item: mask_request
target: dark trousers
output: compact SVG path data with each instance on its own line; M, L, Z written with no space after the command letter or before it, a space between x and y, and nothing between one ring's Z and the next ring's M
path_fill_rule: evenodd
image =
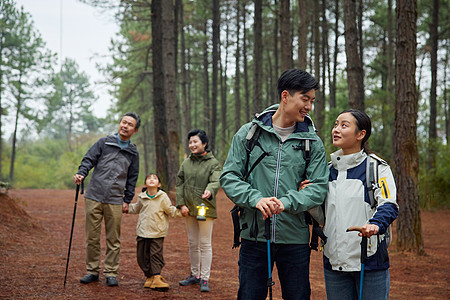
M311 292L309 278L310 249L308 244L271 244L271 248L272 270L274 264L276 264L282 292L283 299L310 299ZM242 239L239 258L239 289L237 298L243 300L252 299L259 300L266 299L268 291L267 283L268 277L267 242L256 242Z
M137 260L138 264L144 273L146 277L151 277L151 276L160 274L162 269L165 264L163 256L163 247L164 237L160 238L144 238L137 236Z

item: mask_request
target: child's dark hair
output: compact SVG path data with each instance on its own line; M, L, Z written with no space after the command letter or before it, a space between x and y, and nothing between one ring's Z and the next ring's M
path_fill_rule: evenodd
M159 176L155 173L151 173L147 174L144 180L144 186L145 184L146 186L146 182L149 177L153 175L157 177L159 182L161 183ZM147 191L147 187L145 186L142 188L142 192L143 192ZM158 191L163 189L162 188L162 187L158 187Z
M202 143L204 144L206 143L205 151L206 150L208 150L208 146L209 140L207 135L205 131L201 129L193 129L189 131L187 135L187 140L189 141L192 136L198 136Z
M354 109L348 109L341 112L340 115L344 113L350 113L356 120L356 124L359 132L365 129L366 133L361 143L361 149L362 149L367 153L371 153L370 149L366 143L369 138L371 134L371 120L369 116L364 112L360 110Z
M279 99L281 100L281 95L284 90L286 90L292 95L297 92L306 93L313 89L315 90L319 89L319 84L317 80L313 76L307 72L299 69L290 69L283 72L279 78L277 87Z

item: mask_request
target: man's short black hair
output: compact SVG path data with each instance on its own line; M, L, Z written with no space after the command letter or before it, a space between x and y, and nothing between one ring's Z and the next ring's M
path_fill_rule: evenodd
M277 86L279 98L281 101L281 95L284 90L287 90L292 96L296 92L306 93L312 89L316 90L319 89L319 84L317 80L313 76L307 72L299 69L294 69L285 70L281 75L278 80L278 86Z
M135 128L138 129L140 127L141 123L141 122L140 118L138 114L133 112L128 112L123 115L122 114L121 120L126 116L128 116L134 118L136 120L136 124Z

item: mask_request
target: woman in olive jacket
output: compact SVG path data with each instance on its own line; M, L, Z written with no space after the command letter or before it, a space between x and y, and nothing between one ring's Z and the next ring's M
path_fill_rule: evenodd
M189 243L189 251L191 267L191 274L185 279L178 283L183 286L195 284L200 284L200 291L207 292L210 290L208 283L212 258L212 252L211 241L213 225L213 221L217 216L215 196L220 186L219 179L221 172L221 165L213 155L207 151L208 142L208 138L204 130L194 129L188 133L189 148L191 152L189 156L182 164L178 173L176 187L177 200L176 205L181 209L181 213L186 217L186 225ZM206 220L197 220L198 208L203 203L206 207Z

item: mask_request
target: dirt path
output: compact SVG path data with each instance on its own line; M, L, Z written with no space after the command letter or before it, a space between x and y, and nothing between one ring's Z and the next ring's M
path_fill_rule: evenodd
M211 293L200 293L198 286L180 287L178 281L184 279L189 273L188 243L183 219L171 219L169 234L165 241L164 250L166 265L162 274L171 285L167 294L142 288L145 279L136 262L135 253L136 237L135 230L137 215L124 215L122 221L122 240L118 287L112 288L107 286L102 276L100 282L87 285L80 284L79 280L85 273L84 258L85 254L84 237L84 198L79 199L66 288L63 288L65 265L73 211L75 191L47 190L13 190L8 193L29 215L14 212L15 207L6 207L5 200L0 197L0 299L177 299L235 299L238 286L238 250L232 248L232 224L229 214L232 204L221 191L218 196L218 211L219 217L214 224L213 239L213 259L210 283ZM391 273L391 288L390 299L450 299L449 261L450 257L450 241L449 237L450 211L422 212L422 227L427 257L417 257L396 252L395 243L390 249ZM311 273L312 299L325 299L322 265L322 254L314 252L311 257ZM281 299L280 285L275 272L274 299ZM104 255L104 237L102 237L102 255ZM443 231L440 235L434 228Z

